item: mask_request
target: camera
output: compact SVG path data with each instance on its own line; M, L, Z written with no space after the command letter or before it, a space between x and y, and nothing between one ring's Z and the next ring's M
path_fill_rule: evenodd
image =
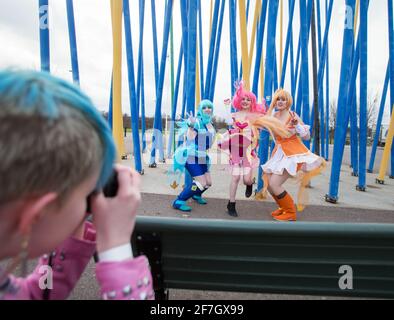
M104 196L109 198L114 197L116 196L118 189L118 182L117 173L115 169L111 173L110 177L105 185L102 190ZM91 204L90 206L92 196L97 193L97 191L93 191L87 198L87 207L86 211L87 213L91 213Z
M118 189L118 184L117 173L114 169L109 179L105 186L103 188L103 192L105 197L115 197L117 193Z

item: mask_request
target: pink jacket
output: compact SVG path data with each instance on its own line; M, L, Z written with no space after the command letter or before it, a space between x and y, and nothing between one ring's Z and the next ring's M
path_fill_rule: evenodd
M139 257L119 262L99 262L96 266L96 276L101 289L101 297L105 300L137 300L154 299L154 293L152 283L152 278L149 266L148 260L144 255ZM70 237L52 253L52 268L53 272L52 279L53 289L49 290L49 299L54 300L67 299L93 255L96 249L95 242L95 232L90 223L86 223L84 240L82 240ZM17 278L10 275L6 281L0 284L0 300L42 300L44 295L44 290L40 288L47 273L48 255L44 255L40 259L35 271L26 278Z

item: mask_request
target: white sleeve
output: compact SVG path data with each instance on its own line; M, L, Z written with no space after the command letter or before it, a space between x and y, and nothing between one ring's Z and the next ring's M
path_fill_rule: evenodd
M305 125L297 124L295 127L296 132L302 137L303 137L307 136L310 132L310 126Z
M105 262L105 261L109 262L113 262L122 261L133 257L132 249L130 243L128 243L108 250L98 254L100 263L101 262Z

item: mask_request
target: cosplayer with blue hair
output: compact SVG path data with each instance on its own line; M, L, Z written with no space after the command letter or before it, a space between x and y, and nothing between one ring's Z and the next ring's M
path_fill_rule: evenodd
M110 128L102 114L97 110L90 99L75 85L45 72L5 70L0 72L0 173L1 181L0 204L0 300L54 300L67 299L92 258L97 252L97 262L95 266L96 279L100 288L100 295L104 300L111 299L133 300L154 298L151 274L148 259L142 255L134 258L130 242L134 229L137 210L140 203L139 173L121 164L114 164L116 151ZM42 278L41 269L50 266L52 285L48 291L38 285ZM112 188L106 188L112 172L116 172L117 192ZM39 258L33 272L27 275L28 260ZM12 274L18 266L23 277L16 278ZM145 284L143 288L137 285L142 278ZM94 220L87 219L90 214Z
M46 118L53 121L59 121L65 113L79 112L85 118L95 130L100 138L102 149L102 164L99 178L97 184L97 189L101 189L105 184L109 178L113 169L113 165L115 158L116 150L111 131L105 119L95 107L90 99L76 86L62 79L53 76L46 72L5 70L0 72L0 90L1 104L2 108L12 108L11 112L15 114L26 114L26 116L34 115L41 118Z
M177 148L174 154L174 160L173 171L169 172L174 176L172 187L176 187L186 169L192 178L191 182L187 184L177 198L173 203L173 208L186 212L191 211L191 207L185 203L191 198L203 205L207 203L201 196L212 184L210 172L210 159L207 153L208 149L212 146L215 135L215 130L212 124L212 119L214 108L213 103L208 100L204 100L199 103L196 118L191 113L188 119L177 123L180 128L177 141L181 141L182 137L186 135L187 137L185 144Z

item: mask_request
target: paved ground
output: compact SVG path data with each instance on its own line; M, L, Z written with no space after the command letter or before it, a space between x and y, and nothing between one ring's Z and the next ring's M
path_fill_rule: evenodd
M327 203L323 198L329 189L330 169L330 162L326 171L312 182L312 188L308 189L310 204L305 211L298 215L299 221L314 221L344 223L394 223L394 181L387 178L385 186L375 184L376 173L367 175L367 192L356 191L355 187L358 182L357 178L351 176L351 170L349 166L349 149L346 148L344 158L344 164L342 168L338 203L335 205ZM144 174L142 180L142 204L139 210L139 215L180 217L186 219L190 217L213 219L235 219L228 216L225 212L228 196L230 177L226 171L227 157L223 154L215 153L214 157L218 163L212 167L212 173L214 185L206 194L209 203L203 207L191 202L194 211L189 215L183 215L171 208L171 203L180 189L176 190L171 189L166 175L169 165L159 163L156 169L148 168L149 155L145 154ZM169 299L194 299L221 300L238 299L242 300L305 299L332 299L334 298L291 295L281 295L219 292L179 290L171 290ZM244 196L244 186L240 186L238 191L237 198L237 206L240 216L236 219L255 220L272 220L269 214L275 207L273 201L257 202L252 199L246 200ZM98 299L98 288L94 274L94 264L92 261L69 299ZM285 187L294 195L296 191L296 185L290 181ZM379 164L382 150L378 150L376 170ZM133 166L133 159L122 161L128 165ZM130 143L125 148L131 153ZM35 265L32 261L30 269Z
M314 180L309 191L311 203L304 212L298 215L299 221L315 221L345 223L394 223L394 180L388 180L385 186L374 185L374 175L368 175L368 188L366 193L361 193L355 190L356 178L352 177L349 166L345 165L342 170L341 185L341 196L338 205L333 205L324 201L324 196L328 191L329 169L320 177ZM179 190L172 190L168 185L166 174L169 164L158 164L157 168L151 169L146 166L144 175L142 179L142 203L138 215L180 217L186 219L190 217L213 219L234 219L225 213L229 180L229 176L225 171L227 167L223 164L213 166L213 174L214 186L207 193L208 204L204 207L191 202L194 211L189 215L184 215L171 208L172 201ZM193 299L222 300L238 299L243 300L262 300L293 299L298 300L311 299L322 300L338 298L291 295L216 292L208 291L170 290L170 299L189 300ZM253 200L246 200L244 196L244 187L239 187L237 205L240 217L236 219L255 220L272 220L269 214L275 207L274 203L270 200L263 202L257 202ZM97 299L98 288L94 276L94 265L91 263L70 299ZM290 182L286 187L294 194L296 186ZM132 166L131 160L127 160L123 162Z
M341 169L338 193L338 203L333 207L347 207L369 209L375 209L394 210L394 180L386 176L385 181L385 185L378 185L375 181L378 176L383 150L380 146L377 150L374 169L374 173L368 173L366 180L367 192L360 192L355 189L359 182L357 177L352 177L352 170L350 167L350 147L346 146L344 151L343 160L343 164ZM169 187L170 182L167 177L167 171L170 166L172 159L167 159L165 164L157 162L158 167L154 169L149 168L150 158L150 152L146 152L142 156L143 167L144 173L142 187L142 191L146 193L168 194L175 197L180 191L180 186L176 191ZM225 152L218 152L214 147L210 154L213 164L212 169L213 187L206 193L206 197L221 199L228 199L230 180L230 176L227 169L228 157ZM314 179L312 183L312 189L309 190L309 203L313 205L326 206L332 207L333 205L325 201L325 195L329 193L331 170L331 162L329 161L326 169L321 176ZM132 157L132 141L129 133L125 140L126 151L130 160L124 160L123 163L134 168L134 161ZM288 191L295 196L297 187L291 180L286 184ZM244 186L238 188L237 199L244 199ZM369 159L371 148L367 148L367 164L369 163ZM333 146L331 144L329 153L331 159ZM390 168L387 168L387 175L389 174Z
M145 193L141 196L143 204L139 210L139 214L145 216L153 216L190 218L222 219L243 220L258 220L273 221L269 213L277 208L273 202L262 202L241 200L237 201L238 218L233 218L226 214L226 200L220 199L207 198L208 204L203 206L199 205L193 201L189 201L193 211L189 214L185 214L171 208L172 197L167 195ZM326 206L309 205L303 213L298 213L298 221L307 222L323 222L346 223L394 223L394 210L376 210L372 211L367 209Z

